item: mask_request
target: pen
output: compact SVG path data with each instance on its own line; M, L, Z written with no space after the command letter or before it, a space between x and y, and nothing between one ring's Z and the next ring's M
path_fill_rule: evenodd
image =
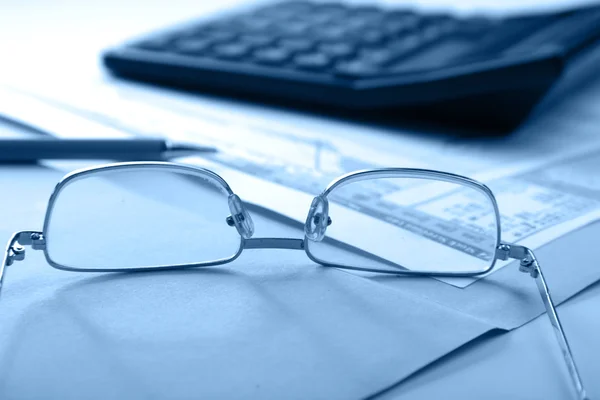
M60 159L67 160L96 159L123 160L154 160L173 157L178 157L202 153L214 153L218 149L208 146L197 146L193 144L179 143L173 143L163 139L155 138L111 139L65 139L48 138L44 139L0 139L0 162L28 162L40 160Z

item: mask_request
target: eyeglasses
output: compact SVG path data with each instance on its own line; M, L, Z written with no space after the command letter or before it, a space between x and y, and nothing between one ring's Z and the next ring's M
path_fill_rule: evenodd
M25 245L43 251L47 262L56 269L94 272L159 270L220 265L233 261L246 249L270 248L303 250L311 260L324 266L386 274L440 277L477 277L491 271L497 260L520 260L520 270L535 279L579 398L586 399L586 393L539 264L529 248L501 241L500 215L494 195L485 185L465 177L443 172L418 169L390 168L355 172L340 177L314 198L309 208L304 226L304 238L253 238L254 224L245 205L221 176L207 169L164 162L135 162L113 164L80 170L67 175L56 186L49 200L42 231L23 231L15 233L8 243L0 270L0 288L3 281L5 267L25 258Z

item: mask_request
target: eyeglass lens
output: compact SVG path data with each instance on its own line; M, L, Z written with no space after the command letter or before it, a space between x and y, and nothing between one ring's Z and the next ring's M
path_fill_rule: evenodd
M322 241L307 240L306 245L309 253L318 261L325 263L353 267L357 266L385 271L409 270L422 272L463 273L474 273L486 270L493 262L498 239L498 223L492 198L481 190L470 186L442 181L418 178L385 178L360 180L335 187L328 196L330 224Z
M235 227L229 226L227 220L230 213L227 190L219 183L206 176L164 169L134 168L94 172L77 178L63 186L55 198L45 229L48 255L56 264L75 269L126 269L181 265L213 262L234 257L240 251L241 239Z

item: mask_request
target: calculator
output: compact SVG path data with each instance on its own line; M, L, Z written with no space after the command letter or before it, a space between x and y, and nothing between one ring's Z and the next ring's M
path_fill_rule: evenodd
M286 1L236 10L158 30L131 40L104 52L103 61L108 70L120 77L191 90L198 90L255 100L328 111L341 115L381 115L441 121L466 126L504 130L516 127L558 78L567 63L595 43L600 35L600 5L553 12L498 18L482 15L460 16L447 13L432 13L400 7L391 8L335 2Z

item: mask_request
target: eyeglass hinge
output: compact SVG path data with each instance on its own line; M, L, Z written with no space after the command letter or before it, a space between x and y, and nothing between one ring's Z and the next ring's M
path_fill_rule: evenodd
M46 245L44 234L41 232L35 232L29 231L27 232L22 232L19 236L17 240L19 245L24 246L29 245L35 250L44 250Z
M515 259L520 261L519 271L530 274L533 278L537 278L539 274L537 263L530 255L530 252L528 248L523 246L505 243L501 243L496 250L496 258L502 260Z
M45 238L42 232L25 231L19 233L14 237L13 242L8 249L7 259L7 265L12 265L16 261L21 261L25 259L25 246L30 245L35 250L44 250L46 245Z
M496 250L496 258L501 260L516 259L521 260L527 256L527 248L522 246L511 244L505 243L501 243Z
M519 271L524 273L528 273L531 277L536 278L539 276L539 271L537 263L535 260L529 257L526 257L520 261Z
M6 265L10 266L11 265L16 261L20 261L24 260L25 256L25 247L17 243L14 243L8 250L8 256L6 260Z

